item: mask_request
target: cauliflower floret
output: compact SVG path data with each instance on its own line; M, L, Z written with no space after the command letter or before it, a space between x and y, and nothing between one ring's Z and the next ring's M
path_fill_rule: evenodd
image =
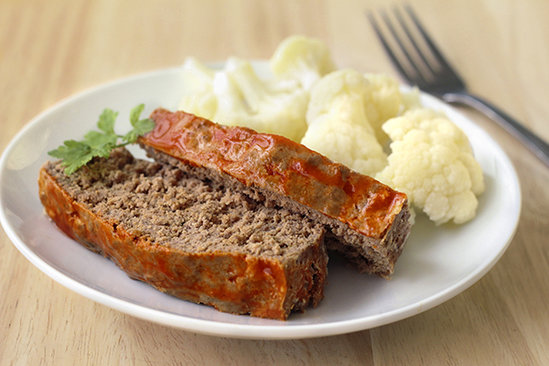
M398 114L402 106L402 98L398 84L396 80L386 75L363 74L351 69L343 69L331 73L323 77L311 90L311 98L307 112L307 122L309 125L315 121L318 115L327 113L331 106L331 101L340 95L351 94L361 98L362 102L362 108L366 117L366 122L373 131L376 138L382 145L386 143L388 138L381 128L382 123Z
M377 138L380 143L387 143L387 136L382 129L382 124L391 118L397 116L401 109L403 102L403 98L401 94L399 85L396 79L386 74L371 74L365 74L366 79L369 83L368 92L364 95L365 101L366 114L370 123L374 130Z
M283 135L361 173L373 176L394 188L407 193L412 204L421 209L437 224L448 222L462 223L471 219L475 214L478 203L476 196L484 190L483 174L464 133L443 115L423 108L418 89L402 92L395 78L381 74L363 74L351 69L335 70L329 50L321 41L301 36L293 36L284 40L275 51L269 63L272 74L261 79L248 61L230 57L222 70L210 69L193 58L187 59L182 68L184 91L179 108L219 123L249 127L257 131ZM392 151L388 158L384 151L390 138Z
M387 165L387 158L380 145L372 134L357 124L347 123L333 123L334 115L323 115L318 122L309 127L301 143L306 146L328 157L332 160L341 163L354 170L363 174L372 175L381 170Z
M422 106L419 89L416 87L414 87L409 90L401 92L401 96L402 98L401 103L402 105L400 113L401 114L409 110L417 108L422 108Z
M303 89L308 90L318 80L324 75L335 69L328 47L322 41L302 36L291 36L282 41L277 48L270 60L270 67L274 75L281 79L288 79L297 80Z
M300 141L306 130L305 114L309 97L306 91L299 89L290 90L282 88L278 88L274 85L261 80L249 62L235 58L230 58L223 72L217 73L213 83L213 91L218 101L218 108L212 120L222 124L248 127L260 132L277 134L285 136L295 141Z
M341 70L332 73L320 80L311 90L311 97L307 113L307 122L309 126L301 143L325 155L329 158L345 165L363 174L374 175L386 165L386 156L381 146L377 140L374 131L369 123L364 102L363 91L368 88L368 83L363 75L353 70Z
M226 63L224 69L216 71L205 66L195 59L190 58L183 64L181 76L186 89L178 107L185 111L222 124L248 127L260 132L279 134L287 137L297 142L301 140L306 130L305 114L309 97L308 92L300 88L290 86L286 83L280 83L275 80L261 80L251 65L248 61L235 58L230 58Z
M181 76L183 84L185 88L179 104L179 108L186 111L200 116L209 119L213 118L217 109L217 99L213 93L213 89L214 71L210 69L194 58L188 58L184 63L181 69Z
M452 220L458 224L466 222L474 217L478 203L476 196L484 191L484 182L481 168L474 158L466 135L443 115L428 109L421 108L411 110L400 116L387 121L382 127L392 140L391 147L392 151L388 158L388 166L376 175L377 179L396 189L407 193L411 202L426 213L438 225Z
M325 74L333 70L334 66L327 46L321 41L301 36L294 36L288 38L281 43L270 60L270 66L274 75L269 78L261 79L248 61L232 57L227 61L223 70L211 70L192 57L186 60L182 68L182 77L185 90L178 108L222 124L248 127L261 132L279 134L298 142L302 139L307 128L305 115L309 98L309 88Z
M370 85L363 75L357 71L350 69L341 69L333 72L325 76L311 89L310 94L311 95L307 111L307 123L310 125L316 121L319 115L330 113L332 102L338 97L344 95L355 95L361 98Z

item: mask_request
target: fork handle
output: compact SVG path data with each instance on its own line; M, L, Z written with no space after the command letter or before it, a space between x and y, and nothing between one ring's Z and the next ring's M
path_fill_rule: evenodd
M549 144L524 126L505 112L484 99L466 92L460 92L456 93L445 93L440 96L446 102L454 104L463 104L471 107L481 112L501 126L518 139L534 154L546 165L549 167Z

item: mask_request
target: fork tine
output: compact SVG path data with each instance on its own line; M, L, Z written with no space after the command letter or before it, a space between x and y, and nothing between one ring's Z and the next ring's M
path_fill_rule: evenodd
M414 57L410 53L408 48L405 44L402 39L399 35L391 20L385 11L381 11L381 15L385 22L387 27L392 35L394 39L397 43L399 47L415 74L415 80L421 83L426 83L426 76L418 64L414 61Z
M423 61L423 65L427 68L431 75L435 75L435 72L429 61L420 47L416 41L416 37L413 36L411 31L404 19L399 8L395 7L393 11L397 20L400 26L406 35L407 39L411 43L417 54L421 59Z
M377 37L382 45L390 60L399 73L407 80L411 80L412 78L403 66L399 61L383 34L376 20L371 11L370 10L367 14L369 21L375 32Z
M431 38L427 33L410 5L406 4L404 8L410 17L412 21L421 35L423 39L429 48L432 54L442 68L446 69L445 71L447 72L457 79L461 80L461 79L454 70L435 44ZM418 53L422 55L422 52L418 51ZM430 64L427 62L428 66Z

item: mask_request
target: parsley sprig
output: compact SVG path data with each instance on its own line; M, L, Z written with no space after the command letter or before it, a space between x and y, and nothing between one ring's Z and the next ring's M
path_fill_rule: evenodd
M65 172L68 176L73 173L93 159L95 157L101 157L108 158L111 151L115 148L125 146L136 142L139 137L151 131L155 125L154 121L148 118L141 119L140 116L144 108L144 104L140 104L132 109L130 113L130 122L133 128L129 132L124 135L115 134L114 126L118 113L108 108L104 109L99 118L97 125L98 131L91 131L86 134L82 141L70 140L66 140L60 147L47 153L53 157L61 159L65 168Z

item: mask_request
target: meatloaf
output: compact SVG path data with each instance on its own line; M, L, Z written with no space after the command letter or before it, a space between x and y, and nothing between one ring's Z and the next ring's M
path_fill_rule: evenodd
M163 109L157 109L150 115L156 124L154 130L139 139L140 143L151 157L158 161L176 166L190 174L214 181L242 192L254 200L264 202L267 207L279 206L320 223L327 229L326 242L329 249L341 252L363 271L376 274L386 278L390 277L410 230L410 214L406 195L396 191L372 178L358 173L282 136L260 133L247 128L223 126L181 111L173 112Z
M323 226L302 215L283 208L269 207L223 184L193 177L170 165L136 159L125 149L113 150L109 159L99 158L67 177L60 162L47 162L39 173L39 195L47 213L62 231L87 247L111 259L132 278L147 282L159 290L189 301L210 305L225 312L277 319L286 319L291 311L302 311L309 306L316 306L322 298L327 271L327 257L324 242L325 230Z

